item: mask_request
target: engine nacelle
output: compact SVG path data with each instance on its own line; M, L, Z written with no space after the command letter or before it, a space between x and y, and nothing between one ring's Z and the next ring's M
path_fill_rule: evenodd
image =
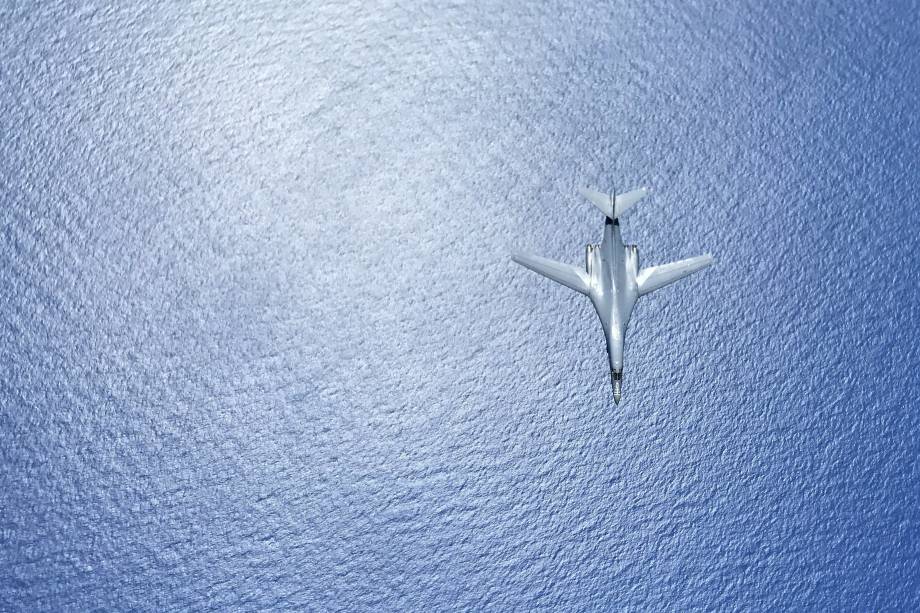
M638 245L627 245L627 261L629 266L635 275L638 275L640 262L639 257Z

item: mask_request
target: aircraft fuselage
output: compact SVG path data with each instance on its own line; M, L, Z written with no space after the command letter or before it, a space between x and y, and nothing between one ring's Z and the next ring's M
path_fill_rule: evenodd
M637 277L639 269L638 248L634 245L624 245L621 236L619 222L608 218L605 223L603 240L600 245L588 245L586 252L586 268L591 280L589 296L601 322L605 335L615 396L619 395L619 383L622 378L625 335L632 312L639 296Z

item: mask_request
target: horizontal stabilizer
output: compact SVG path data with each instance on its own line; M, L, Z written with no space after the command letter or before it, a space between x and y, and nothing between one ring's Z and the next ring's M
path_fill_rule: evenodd
M648 195L649 191L645 188L639 188L623 194L613 196L587 188L579 188L579 193L598 207L608 218L615 219L623 215L640 200Z
M516 253L512 255L513 261L582 294L588 294L590 285L590 279L587 273L583 270L573 266L530 254Z
M712 264L715 260L709 254L690 258L667 264L642 269L637 278L639 294L644 295L683 278Z

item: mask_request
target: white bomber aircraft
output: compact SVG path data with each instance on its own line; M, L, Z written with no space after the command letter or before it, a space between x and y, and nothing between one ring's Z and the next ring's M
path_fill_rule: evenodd
M511 258L517 263L589 297L593 304L603 327L608 350L614 399L618 405L621 397L624 345L624 338L631 315L638 298L687 276L712 264L714 260L710 254L698 256L667 264L640 269L637 245L623 245L618 219L641 199L648 195L648 189L642 188L614 196L581 187L578 191L599 208L606 216L603 238L600 245L587 244L585 269L528 254L516 253Z

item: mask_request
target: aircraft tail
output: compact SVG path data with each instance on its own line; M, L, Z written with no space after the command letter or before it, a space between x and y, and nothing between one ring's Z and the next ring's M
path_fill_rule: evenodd
M521 265L582 294L589 294L590 278L585 270L570 265L533 255L521 253L512 254L512 260Z
M621 194L615 196L597 191L584 187L578 189L580 194L590 201L606 215L609 219L615 219L623 215L639 201L644 198L649 194L649 190L643 187Z

